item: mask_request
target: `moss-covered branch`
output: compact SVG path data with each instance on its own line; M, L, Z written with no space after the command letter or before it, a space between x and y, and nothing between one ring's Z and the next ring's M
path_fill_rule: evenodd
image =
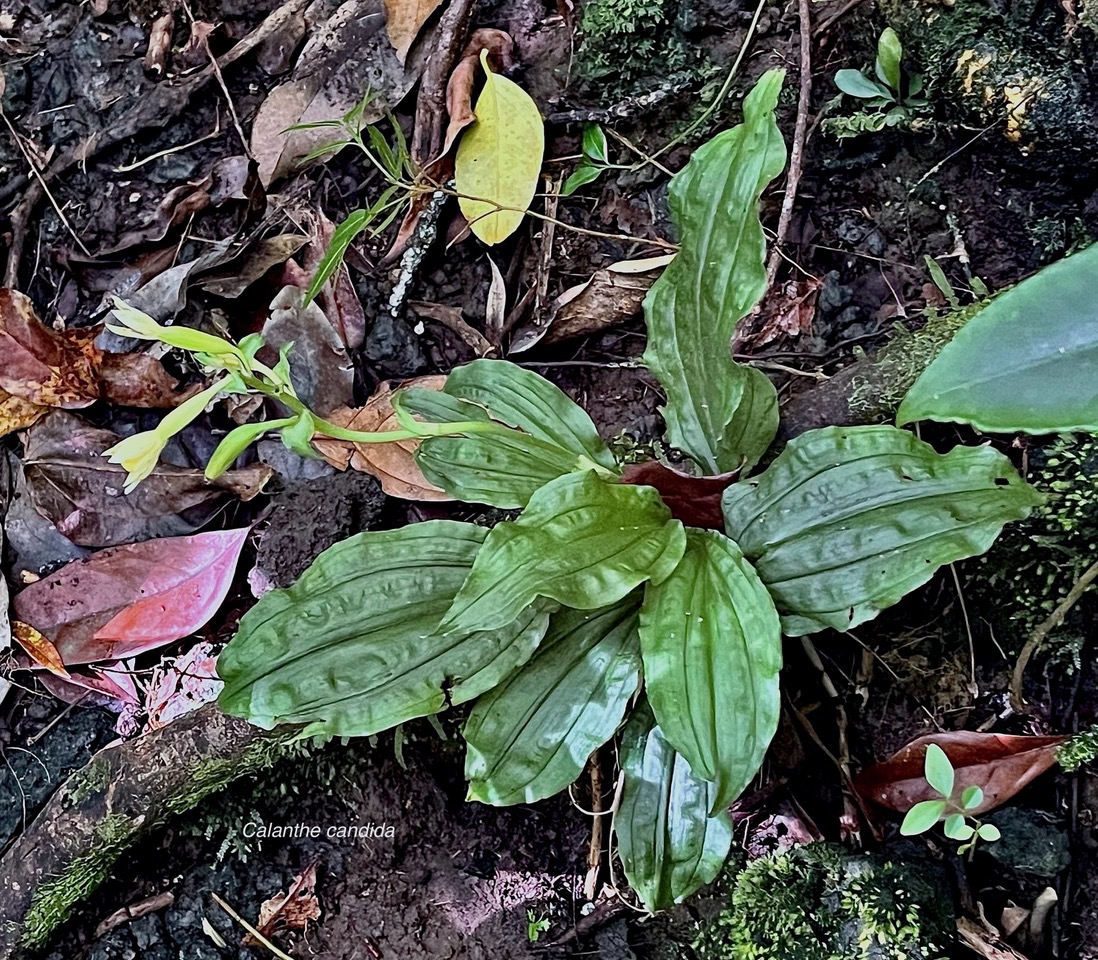
M0 861L0 960L16 957L21 949L43 945L78 902L92 892L109 874L120 855L142 837L165 823L170 817L190 809L237 778L264 769L291 751L293 732L266 732L222 713L212 704L152 734L104 749L62 785L28 829L6 851Z

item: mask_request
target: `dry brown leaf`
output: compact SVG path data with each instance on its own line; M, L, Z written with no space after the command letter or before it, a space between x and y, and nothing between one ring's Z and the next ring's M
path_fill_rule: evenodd
M415 461L414 453L419 441L413 440L373 444L365 444L328 438L316 437L313 441L314 446L329 463L342 471L348 467L371 475L378 479L384 492L390 496L419 501L448 501L454 499L426 480ZM418 378L394 385L391 381L384 382L362 408L356 410L347 408L334 411L326 418L340 426L363 431L395 430L400 428L393 411L391 398L395 388L412 387L440 390L447 379L443 374Z
M766 318L758 332L745 338L743 343L757 349L781 337L794 338L811 332L816 310L816 303L822 283L814 278L801 280L790 280L773 291L767 298L762 310Z
M173 12L169 11L153 21L150 32L147 50L143 62L144 69L160 77L164 75L171 52L171 45L175 22Z
M0 389L0 437L19 430L29 427L45 414L49 408L11 395Z
M309 921L319 919L321 912L315 893L316 881L316 860L308 865L294 881L286 894L280 893L261 904L256 929L261 936L269 939L277 928L292 930L306 930ZM261 944L249 933L243 940L244 945L257 946Z
M292 126L340 119L359 103L368 89L373 95L361 119L371 124L384 115L384 109L400 102L418 79L426 55L415 54L406 65L400 62L383 28L380 0L347 0L307 42L288 81L274 88L260 107L253 121L250 151L258 162L260 179L264 187L295 170L303 158L315 150L341 138L340 130L329 127L289 131Z
M117 405L142 408L167 409L175 407L201 390L205 386L199 382L181 390L180 384L164 367L160 361L145 353L136 352L132 353L104 353L98 372L102 399Z
M37 663L59 677L68 679L69 675L62 658L54 644L46 637L27 623L16 620L11 622L11 630L12 636L29 656Z
M546 345L601 332L624 324L639 315L644 297L670 259L667 255L634 261L623 261L597 271L590 280L565 290L549 305L546 322L537 326L527 326L515 333L509 352L513 354L528 350L538 343Z
M384 0L386 15L386 29L399 61L403 64L410 48L423 26L434 11L439 7L441 0Z
M13 289L3 288L0 292L0 389L11 395L40 405L68 408L87 407L99 398L98 369L100 354L93 341L99 328L57 331L44 325L37 315L29 298Z
M449 118L443 153L448 154L459 134L476 119L472 104L482 50L488 50L489 64L494 73L505 73L514 66L513 41L508 33L497 29L481 28L472 34L447 84L446 101ZM418 158L423 164L435 158Z

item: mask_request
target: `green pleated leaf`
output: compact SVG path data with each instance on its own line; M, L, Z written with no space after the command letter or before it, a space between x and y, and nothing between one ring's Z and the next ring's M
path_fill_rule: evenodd
M717 876L727 858L732 838L731 820L726 810L709 817L716 794L716 786L694 775L685 759L676 753L655 724L646 705L636 711L623 733L621 762L625 781L613 825L625 875L647 909L653 913L681 902Z
M664 736L687 761L697 775L715 783L714 810L726 807L741 793L758 770L777 727L780 710L779 676L782 660L780 619L768 592L735 543L715 531L688 530L686 553L671 575L661 583L647 585L639 622L647 697Z
M665 389L668 399L664 412L671 443L686 452L709 474L720 474L755 464L772 441L779 425L775 390L762 373L732 362L731 341L736 326L766 291L765 242L757 208L762 191L783 169L787 152L773 116L785 72L773 69L762 76L744 102L744 123L714 138L695 152L687 166L672 179L669 196L670 215L682 235L682 247L644 300L649 342L643 358Z
M226 685L219 699L222 710L268 729L280 724L307 724L302 735L369 735L413 718L433 714L488 691L529 659L549 624L544 605L520 610L512 620L490 632L438 635L435 628L467 576L488 532L483 527L448 521L430 521L391 531L361 533L325 550L293 586L265 594L241 621L238 633L218 658L218 672Z
M588 414L557 387L541 376L507 361L480 359L454 369L449 375L443 389L445 393L480 405L488 411L492 418L519 429L532 436L580 456L587 456L593 463L610 470L615 470L617 466L613 456L601 438Z
M685 532L681 523L674 519L653 488L608 482L589 470L557 478L536 492L518 521L498 524L488 536L469 577L458 594L440 629L463 631L495 629L510 622L537 597L548 597L574 609L591 610L619 601L645 580L660 581L672 571L685 550Z
M470 782L469 798L497 805L534 802L564 790L580 775L590 754L613 736L638 685L640 672L636 598L592 612L563 609L552 617L547 634L532 659L521 670L477 701L463 731L467 742L466 775Z
M1094 279L1098 272L1098 243L1045 268L1000 295L968 322L915 382L899 407L896 421L902 424L924 419L966 423L988 432L1025 432L1035 434L1075 431L1098 432L1098 313L1098 298Z
M457 438L430 438L420 444L415 457L426 478L454 498L506 508L525 507L533 493L550 480L589 466L616 471L615 462L586 413L550 382L507 361L479 360L451 372L442 393L414 388L397 393L393 402L397 408L435 423L490 418L517 429L512 435L472 436Z
M727 535L739 544L775 600L786 635L799 636L829 627L843 631L866 621L930 579L939 566L987 551L1007 521L1022 519L1043 498L1020 477L1006 458L988 447L959 447L942 456L907 432L888 426L834 427L810 431L793 440L762 475L730 486L722 497Z

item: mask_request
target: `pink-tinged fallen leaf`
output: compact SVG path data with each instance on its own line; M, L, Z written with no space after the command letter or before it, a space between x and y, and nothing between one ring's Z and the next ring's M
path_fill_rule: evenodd
M259 934L269 939L277 929L296 930L306 930L309 921L319 919L321 912L315 891L317 881L315 860L297 876L286 894L280 893L261 904L259 916L256 927ZM245 945L258 946L261 944L249 933L243 940Z
M216 674L216 656L210 643L201 641L181 656L164 660L155 668L149 685L146 707L148 718L145 731L157 729L217 698L224 684Z
M958 798L963 790L971 786L980 787L984 795L983 802L970 812L980 814L1002 805L1057 762L1059 747L1068 738L1061 736L1015 736L963 731L927 735L912 741L887 760L867 768L855 780L855 787L864 797L894 811L905 813L918 802L938 797L924 777L925 754L929 745L936 744L944 751L955 771L954 797Z
M655 460L627 466L623 471L620 482L628 484L650 486L659 492L662 500L675 518L690 526L712 529L723 530L724 522L721 506L721 498L724 491L736 478L736 473L705 477L695 477L672 469Z
M413 456L419 440L366 444L328 438L315 437L313 443L319 453L331 464L342 471L349 468L377 477L386 495L419 501L448 501L453 499L425 479ZM343 408L330 414L328 420L340 426L361 431L384 431L401 429L391 403L394 386L392 382L383 382L363 407L356 409ZM446 381L444 374L417 378L395 386L440 390Z
M16 596L13 605L16 616L50 638L66 666L131 657L194 633L214 616L228 592L241 550L249 533L248 528L149 541L103 550L83 559L72 561L50 576L33 583Z
M131 668L119 662L114 662L88 669L70 671L66 679L49 674L40 676L41 682L51 694L67 703L88 706L104 706L116 712L121 712L123 708L138 708L142 703Z
M38 664L58 676L64 678L69 676L63 660L52 642L28 624L20 621L12 621L11 626L11 632L12 636L29 656Z

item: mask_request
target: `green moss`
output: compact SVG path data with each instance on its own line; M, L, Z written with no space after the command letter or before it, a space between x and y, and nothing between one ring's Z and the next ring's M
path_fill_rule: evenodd
M1029 451L1029 481L1048 498L1025 520L1008 526L990 552L982 557L971 585L975 603L986 612L985 617L993 622L1001 644L1017 649L1034 629L1050 615L1094 558L1093 548L1098 536L1098 437L1082 435L1059 437L1046 446ZM1047 637L1042 652L1069 672L1076 670L1094 606L1086 595L1069 614L1067 620Z
M923 960L938 957L952 923L953 911L941 892L947 888L934 868L895 864L873 855L851 855L838 845L813 844L752 862L737 876L727 908L702 928L694 948L700 960Z
M611 102L667 80L672 75L698 66L698 57L684 38L676 0L588 0L580 20L581 43L577 57L578 77L586 87L599 91L601 101Z
M27 947L36 947L44 945L55 928L70 915L75 905L97 888L107 877L118 858L137 838L144 824L142 820L134 821L124 815L104 818L96 827L94 847L86 854L74 860L63 875L46 881L39 886L33 897L31 906L24 920L22 944Z
M1098 755L1098 726L1093 726L1069 739L1061 748L1058 754L1058 761L1062 768L1069 772L1074 772L1085 764L1093 762Z
M942 311L929 308L925 325L914 331L900 323L891 341L879 351L869 372L853 381L849 405L852 411L866 418L892 419L904 396L920 375L965 324L986 305L986 300L957 309Z
M66 805L75 806L80 804L87 799L104 791L109 786L111 773L109 764L104 758L94 760L82 769L71 775L65 785L65 795Z

